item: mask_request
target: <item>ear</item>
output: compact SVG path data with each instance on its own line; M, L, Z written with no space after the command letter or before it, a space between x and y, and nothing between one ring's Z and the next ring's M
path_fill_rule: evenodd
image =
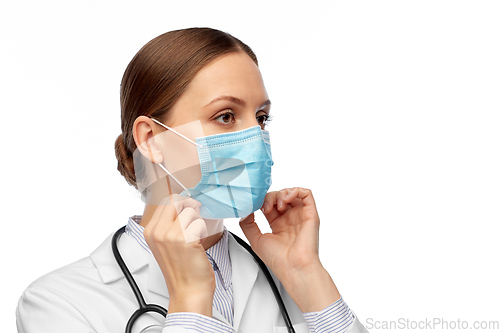
M161 133L155 126L153 121L149 118L145 116L140 116L134 121L133 130L133 135L137 148L141 153L144 156L152 162L158 164L163 162L163 155L160 148L158 144L155 143L155 135Z

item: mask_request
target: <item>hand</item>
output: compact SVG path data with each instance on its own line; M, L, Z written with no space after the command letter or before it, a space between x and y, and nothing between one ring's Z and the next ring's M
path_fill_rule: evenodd
M213 297L215 289L215 276L202 244L207 236L207 227L199 212L200 203L193 199L184 197L174 194L167 200L163 200L156 210L144 231L145 239L161 269L166 282L169 293L169 313L178 312L197 312L211 317Z
M262 210L270 225L273 233L262 234L258 226L254 221L254 214L250 215L241 221L240 225L255 252L273 272L282 283L292 298L303 312L319 311L341 297L340 296L331 278L321 264L318 253L319 243L319 228L320 222L312 192L307 189L296 187L266 194Z
M273 233L262 234L254 219L253 214L242 220L240 225L250 243L252 248L280 280L286 280L288 274L298 271L304 271L313 265L319 264L318 248L319 228L320 222L312 192L307 189L296 187L296 188L266 193L262 210L270 225Z

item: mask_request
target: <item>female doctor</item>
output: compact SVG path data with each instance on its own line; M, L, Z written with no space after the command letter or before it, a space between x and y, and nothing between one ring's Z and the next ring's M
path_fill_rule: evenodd
M311 190L296 187L268 193L272 163L269 137L265 127L270 118L271 103L266 92L255 55L249 47L229 34L209 28L194 28L168 32L151 40L136 54L125 71L121 86L121 133L115 143L118 169L128 182L139 190L146 204L143 214L130 217L122 235L111 235L88 257L43 276L30 285L20 299L17 310L17 331L26 333L41 332L123 332L142 297L145 303L169 309L165 319L154 311L139 314L129 328L133 332L366 332L354 313L343 300L329 274L321 264L318 254L319 218ZM254 258L223 225L223 218L240 217L240 225L253 250L269 269L270 280ZM254 220L253 212L261 208L273 232L262 234ZM129 280L114 254L113 241L125 267L132 274ZM131 288L130 279L137 285L139 296ZM277 285L278 297L271 290L272 281ZM286 315L278 302L283 301Z

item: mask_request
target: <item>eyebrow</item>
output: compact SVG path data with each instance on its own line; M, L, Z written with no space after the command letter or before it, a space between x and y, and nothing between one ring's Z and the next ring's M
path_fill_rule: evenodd
M227 100L239 105L243 107L245 107L246 103L242 100L236 97L227 95L223 95L216 98L206 105L205 107L207 107L212 104L218 101L223 100ZM269 105L271 104L271 102L268 98L268 100L261 104L259 108L259 109Z

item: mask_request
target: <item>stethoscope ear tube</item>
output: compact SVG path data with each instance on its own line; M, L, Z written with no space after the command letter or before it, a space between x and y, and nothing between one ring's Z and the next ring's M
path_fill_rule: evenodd
M279 307L286 326L289 333L295 333L292 323L285 306L280 294L269 271L267 267L264 263L246 242L236 235L234 233L230 232L237 242L249 252L254 258L264 274L271 288Z

